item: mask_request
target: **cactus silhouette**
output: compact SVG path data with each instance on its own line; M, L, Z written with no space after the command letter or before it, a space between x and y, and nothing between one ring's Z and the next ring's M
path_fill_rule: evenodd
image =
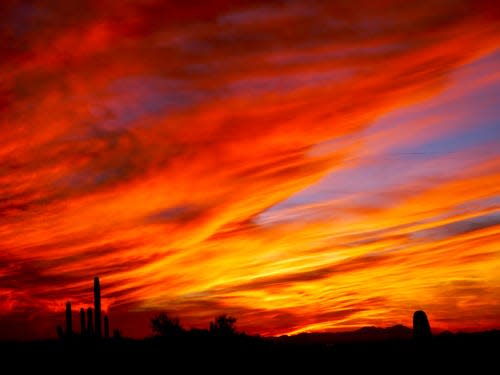
M98 338L102 336L101 323L101 301L100 282L98 277L94 277L94 303L95 323L94 321L95 329L95 334Z
M93 336L93 311L91 307L90 306L87 310L87 335L89 336Z
M417 310L413 315L413 335L416 340L425 340L429 339L432 335L430 325L426 313L421 310Z
M113 339L118 340L120 340L122 337L122 331L119 329L115 329L113 332Z
M69 338L72 336L72 315L71 304L72 303L68 302L66 304L66 337Z
M80 332L81 336L84 336L86 332L85 315L85 310L86 309L82 308L80 310Z
M56 329L57 335L60 340L63 340L65 336L64 333L63 329L61 325L57 325Z
M89 337L94 336L100 338L104 337L109 340L110 336L109 316L105 315L101 320L101 298L100 281L98 277L94 277L94 309L88 307L86 311L84 307L80 308L80 336L83 337L87 336ZM66 303L65 319L66 317L66 330L65 332L61 326L57 326L57 333L59 338L69 340L73 335L71 301Z
M104 337L107 339L109 339L109 320L107 315L105 315L104 318Z

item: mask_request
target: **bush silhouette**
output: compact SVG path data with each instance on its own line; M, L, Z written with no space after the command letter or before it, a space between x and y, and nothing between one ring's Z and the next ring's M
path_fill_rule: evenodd
M172 318L165 313L160 313L156 315L151 319L151 328L154 335L164 337L179 336L183 331L183 330L177 317Z
M219 336L227 336L234 335L236 332L235 324L237 320L236 318L224 314L215 318L214 322L210 322L210 333Z

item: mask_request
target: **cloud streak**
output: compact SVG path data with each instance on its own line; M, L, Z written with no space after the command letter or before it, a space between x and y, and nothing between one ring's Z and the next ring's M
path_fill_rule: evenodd
M1 62L0 74L0 315L9 321L19 310L28 317L36 307L36 319L54 315L69 298L77 305L90 303L88 282L95 274L102 275L105 308L121 316L169 309L186 318L184 324L196 326L225 310L238 316L241 328L265 334L352 328L368 324L408 323L412 308L425 308L441 328L472 328L478 319L481 327L497 327L500 317L498 266L498 216L499 157L496 100L499 92L498 51L500 35L498 6L488 1L429 2L424 5L387 2L387 6L330 2L213 2L193 7L174 1L128 1L119 6L113 1L56 5L50 1L14 1L9 1L0 15ZM477 294L455 287L456 280L470 280L480 286ZM443 284L451 291L448 299L440 297ZM34 327L26 336L43 334Z

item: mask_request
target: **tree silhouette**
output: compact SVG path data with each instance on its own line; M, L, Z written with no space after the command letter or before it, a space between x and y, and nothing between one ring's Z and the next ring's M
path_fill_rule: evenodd
M183 330L177 317L172 318L165 313L160 313L156 315L151 319L151 328L154 334L158 336L167 337L176 336L182 334Z
M236 332L235 324L237 320L236 318L223 314L215 318L214 322L210 322L210 332L215 335L222 336L227 336L234 335Z

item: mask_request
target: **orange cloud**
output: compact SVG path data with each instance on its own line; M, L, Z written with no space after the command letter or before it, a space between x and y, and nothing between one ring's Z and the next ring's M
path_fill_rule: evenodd
M318 191L313 202L279 208L300 193L319 186L325 177L351 173L355 168L385 166L384 153L397 145L414 146L469 130L475 124L465 109L449 110L449 105L471 92L499 89L495 52L500 39L498 6L489 1L429 2L424 5L388 2L384 7L362 4L219 1L192 7L173 1L104 1L62 5L41 1L9 1L0 17L1 54L0 71L0 250L0 314L8 321L21 313L30 320L54 315L68 299L82 305L91 303L89 280L100 274L106 292L103 305L118 316L168 309L178 313L186 325L200 325L222 310L237 315L242 329L269 334L356 327L369 324L407 323L412 309L424 307L440 327L466 328L498 326L498 278L493 271L497 265L498 221L498 152L479 158L483 144L462 146L457 156L469 159L467 167L442 176L405 176L382 192L370 186L328 198ZM401 108L418 108L425 116L369 131L376 122ZM411 170L440 172L433 159L411 164ZM457 69L468 79L466 86L454 85ZM491 54L494 61L473 69L473 63ZM425 99L436 112L428 115L419 103ZM445 156L437 161L456 169L457 164ZM44 330L32 328L32 335L41 335ZM488 111L496 104L481 102ZM484 79L471 80L480 71Z

